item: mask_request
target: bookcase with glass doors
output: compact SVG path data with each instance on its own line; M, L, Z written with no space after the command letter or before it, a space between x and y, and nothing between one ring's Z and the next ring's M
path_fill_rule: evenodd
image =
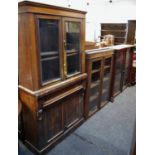
M96 112L103 107L109 102L110 98L112 74L112 70L113 54L113 50L109 48L104 48L100 49L96 49L88 50L86 52L86 71L88 75L86 88L85 103L85 117L87 118L91 116Z
M132 66L132 62L133 48L136 46L134 45L127 44L123 44L121 45L117 45L110 47L110 48L114 50L113 63L112 79L111 86L112 87L110 95L111 93L111 99L109 100L113 101L114 97L115 97L119 94L126 88L130 85L131 70Z
M84 51L85 29L85 16L86 12L82 11L59 7L38 3L26 1L18 3L19 9L19 94L22 105L22 110L24 137L25 144L36 154L44 154L53 146L72 131L84 121L84 96L86 79L87 75L85 72L85 55Z

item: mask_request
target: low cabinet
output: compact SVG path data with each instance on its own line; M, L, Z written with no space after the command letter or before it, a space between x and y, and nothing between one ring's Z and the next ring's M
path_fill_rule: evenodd
M135 47L135 45L116 45L111 47L114 51L114 57L113 66L112 77L111 88L112 86L111 93L111 101L113 101L114 97L115 97L125 89L130 84L130 80L131 74L132 63L133 47Z
M107 50L103 48L103 49L94 50L90 50L86 51L86 71L88 75L87 80L86 88L85 105L85 117L87 118L91 116L108 102L110 98L111 81L112 69L112 63L113 57L112 59L113 51L111 50Z

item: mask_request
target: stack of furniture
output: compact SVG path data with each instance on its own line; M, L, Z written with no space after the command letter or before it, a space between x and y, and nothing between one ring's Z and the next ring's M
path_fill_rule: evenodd
M105 35L112 34L110 35L114 35L114 44L116 45L120 44L124 44L126 41L127 25L126 23L101 23L101 39L103 39Z
M136 24L136 20L128 20L128 22L126 23L101 23L101 37L100 35L101 40L105 37L103 36L109 35L107 34L114 35L114 43L115 45L126 44L135 44L135 40Z
M19 96L22 103L22 110L24 130L24 143L36 154L44 154L50 147L55 145L60 140L83 122L84 118L84 94L86 77L85 68L84 42L85 40L85 12L81 11L64 8L48 5L26 1L19 3Z

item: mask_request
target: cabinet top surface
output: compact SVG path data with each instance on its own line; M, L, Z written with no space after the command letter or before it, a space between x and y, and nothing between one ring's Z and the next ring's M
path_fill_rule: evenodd
M102 52L108 52L114 50L109 47L103 47L105 48L100 48L96 49L86 50L86 54L90 55L88 54L102 53L100 52L104 53Z
M115 50L119 50L127 48L135 47L137 45L127 44L123 44L119 45L110 46L102 48L87 50L85 51L86 55L90 55L95 54L102 53L105 54L103 53L107 54L106 53L111 51L112 52Z
M135 47L137 45L127 44L123 44L119 45L116 45L108 47L114 50L118 50L132 47Z
M88 12L84 11L73 9L62 7L52 5L48 4L41 3L30 1L22 1L18 3L18 7L26 6L41 7L51 9L61 10L59 9L66 11L80 13L85 14Z

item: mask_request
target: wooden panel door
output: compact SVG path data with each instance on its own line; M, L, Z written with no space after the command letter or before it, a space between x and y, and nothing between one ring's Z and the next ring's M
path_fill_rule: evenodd
M41 137L42 137L41 141L46 144L47 143L54 139L54 138L58 136L62 133L64 129L63 120L63 100L60 101L55 103L54 104L47 107L43 110L43 115L42 122L43 124L42 129L44 131L40 133L42 134Z
M67 97L66 98L63 104L64 114L64 125L65 129L67 129L75 123L79 121L82 117L83 119L83 108L84 104L83 99L83 92L82 90L80 91L75 93L71 95L70 95Z

